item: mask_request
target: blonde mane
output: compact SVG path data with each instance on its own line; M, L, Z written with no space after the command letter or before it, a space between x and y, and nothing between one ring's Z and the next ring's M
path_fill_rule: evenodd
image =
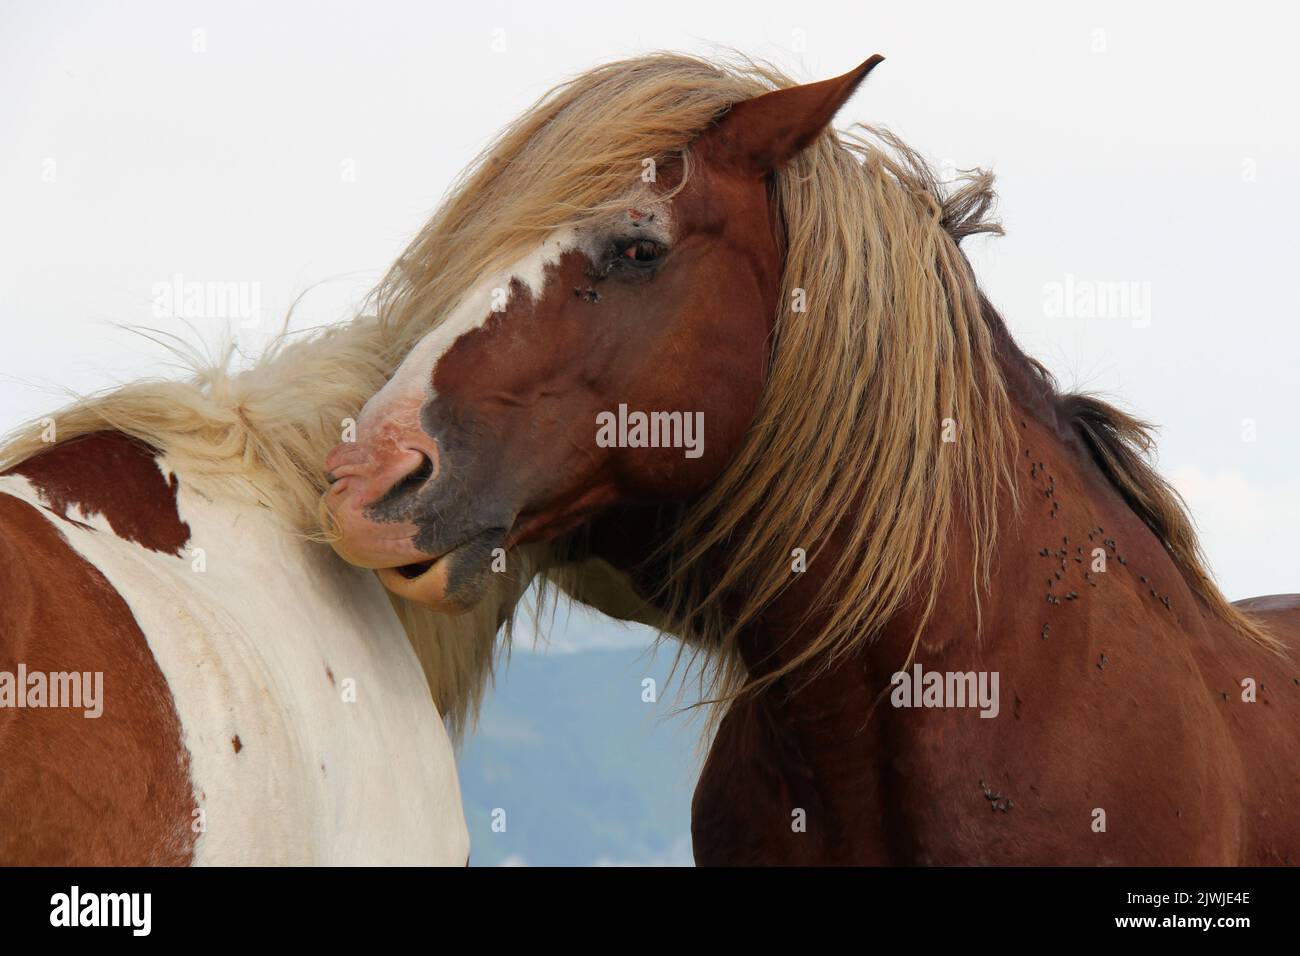
M969 583L977 603L988 584L1001 503L1017 501L1010 469L1017 449L1009 402L985 303L959 242L972 234L1002 232L988 217L995 199L991 174L974 170L945 190L919 156L887 131L859 125L844 133L830 129L775 177L772 195L786 228L787 261L768 382L746 445L705 498L686 511L654 562L671 569L669 578L638 612L592 575L573 573L586 554L581 532L559 546L566 560L543 574L557 589L651 624L680 639L679 652L702 658L706 695L723 700L811 661L824 667L874 634L909 601L920 599L918 639L943 584L939 548L959 520L976 554ZM648 160L680 160L689 179L692 142L736 102L795 83L772 66L736 56L723 63L674 54L655 54L600 66L552 90L488 146L388 274L377 295L381 320L399 328L424 329L449 312L469 282L513 262L554 229L597 221L620 209ZM1098 447L1099 464L1117 486L1137 489L1127 496L1169 548L1196 592L1233 627L1268 643L1256 625L1225 601L1207 574L1190 522L1176 494L1140 458L1151 439L1139 424L1113 411L1115 441ZM832 528L848 528L846 547L834 563L817 568L827 593L838 596L817 636L797 659L755 684L735 651L738 634L790 583L791 548L804 547L811 567ZM945 426L958 431L958 441L940 441ZM726 543L728 561L709 560Z
M831 528L848 528L847 546L836 563L818 570L838 600L800 660L830 661L857 645L919 592L927 616L939 587L937 549L960 515L978 555L970 584L977 594L987 584L1001 494L1015 494L1008 470L1015 452L1008 400L974 278L957 242L970 233L1000 231L985 219L992 203L991 176L974 172L946 197L920 159L889 134L860 127L844 134L829 130L775 178L774 193L787 229L788 263L768 385L746 446L705 499L684 515L666 550L673 573L662 594L669 629L705 653L723 695L744 685L735 636L789 583L790 550L805 546L811 565ZM517 260L550 231L607 216L638 181L647 160L683 159L689 176L691 142L734 103L793 82L771 67L743 59L724 64L664 53L607 64L555 88L501 133L463 174L375 291L372 315L308 334L283 333L251 368L231 372L228 361L195 362L186 381L142 381L78 401L53 415L59 441L110 428L125 432L164 451L188 479L227 493L251 496L280 514L293 532L320 538L315 507L324 487L321 463L349 418L384 384L410 349L481 279ZM426 670L433 696L457 736L472 721L509 634L509 616L540 560L499 579L499 592L470 614L451 619L395 599L393 603ZM0 451L1 468L47 449L37 422L17 431ZM545 581L583 596L584 579L570 566L548 566ZM707 559L725 540L740 558L714 575ZM739 614L722 615L722 600L740 595ZM960 440L939 441L948 418ZM792 311L795 290L803 290L806 311ZM569 557L583 558L575 540Z

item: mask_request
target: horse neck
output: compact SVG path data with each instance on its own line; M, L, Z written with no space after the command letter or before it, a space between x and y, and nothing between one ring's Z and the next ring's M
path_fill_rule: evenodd
M832 669L819 661L779 685L788 690L812 682L818 686L808 699L829 700L848 692L869 703L912 655L915 637L917 660L960 659L968 662L1004 642L1038 640L1072 626L1083 615L1095 621L1114 614L1131 615L1136 607L1189 629L1206 628L1211 618L1167 550L1100 470L1071 422L1059 417L1054 393L1028 363L1007 352L1009 337L1001 345L1018 444L1012 469L1018 501L1004 488L994 559L987 588L974 586L972 540L962 517L956 517L940 566L922 573L939 575L942 582L930 613L919 599L910 602ZM751 676L759 677L795 660L815 637L826 616L815 610L841 601L811 564L740 636L736 646ZM663 512L645 508L596 523L592 537L593 552L632 574L641 594L654 593L657 575L643 561L663 539L668 527ZM819 559L832 564L846 548L847 528L835 528ZM853 675L842 689L827 685L844 682L839 670Z
M922 573L940 575L942 583L931 609L916 598L833 668L815 661L804 679L784 680L781 687L815 703L818 713L825 713L829 701L850 693L868 705L911 658L942 669L969 670L1017 643L1048 640L1110 620L1131 620L1138 614L1154 628L1167 626L1204 634L1215 621L1159 538L1128 505L1095 462L1071 423L1058 417L1054 400L1031 374L1022 381L1008 380L1018 444L1013 471L1017 501L1004 489L996 548L987 588L974 586L971 536L963 518L956 521L940 567ZM842 599L830 592L810 565L739 640L741 653L754 676L793 661L814 637L824 618L814 610ZM834 562L842 552L843 529L836 529L822 559Z

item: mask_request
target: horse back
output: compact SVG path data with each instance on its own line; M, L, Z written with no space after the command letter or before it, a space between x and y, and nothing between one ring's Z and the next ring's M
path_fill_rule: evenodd
M1273 864L1300 865L1300 818L1294 812L1293 795L1300 791L1300 651L1300 594L1258 596L1233 603L1256 619L1280 645L1276 650L1230 635L1211 643L1199 654L1203 677L1217 704L1236 749L1239 768L1243 836L1240 863L1251 865Z

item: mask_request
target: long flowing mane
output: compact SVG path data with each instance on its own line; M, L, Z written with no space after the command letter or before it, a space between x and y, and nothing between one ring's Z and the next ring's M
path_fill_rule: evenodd
M665 552L671 575L658 599L668 611L667 628L704 653L724 694L744 685L735 636L788 584L790 548L805 546L811 563L830 528L851 530L843 557L820 573L840 596L806 655L827 663L871 636L903 603L919 594L928 614L937 591L935 550L958 518L965 522L978 554L970 584L977 594L987 584L1001 494L1015 492L1009 471L1016 444L995 342L1000 322L986 308L959 242L967 234L1001 231L988 217L993 200L991 175L975 171L946 195L920 157L888 133L863 128L827 132L774 179L772 189L786 228L789 255L768 383L746 446L710 493L682 514ZM734 103L793 82L778 70L746 59L723 63L662 53L599 66L555 88L501 133L468 168L376 289L370 315L310 334L282 334L251 368L232 372L227 361L197 362L186 381L143 381L80 400L53 415L59 440L111 428L160 448L192 479L228 493L252 496L279 514L292 532L321 538L315 507L325 485L320 464L343 426L391 375L408 351L482 278L515 261L552 230L598 219L615 209L642 172L644 159L681 160L689 178L691 142ZM1165 543L1208 606L1240 630L1264 640L1257 628L1224 600L1207 575L1187 516L1174 494L1136 452L1150 442L1144 427L1095 400L1064 399L1061 407L1076 419L1106 473ZM396 598L392 601L426 669L433 695L456 734L472 719L510 632L497 639L503 609L512 608L532 569L501 577L497 597L462 618L441 617ZM18 430L0 450L0 468L47 449L37 422ZM546 572L548 582L581 595L586 584L569 567ZM717 573L708 558L726 540L741 557ZM939 441L946 418L956 425L959 441ZM583 558L577 537L566 556ZM793 310L800 289L805 311Z
M921 597L921 629L941 586L937 551L957 520L963 521L976 555L970 583L976 602L989 579L1001 503L1016 496L1010 470L1017 448L1001 361L1015 361L1085 441L1099 466L1163 543L1210 609L1243 633L1269 644L1268 636L1223 598L1209 576L1190 520L1176 492L1142 459L1153 443L1144 424L1092 397L1059 395L1044 369L1021 354L981 293L959 242L973 234L1002 232L989 217L995 199L991 174L973 170L946 190L920 156L887 131L860 126L844 133L830 130L773 179L772 191L786 232L787 260L768 383L746 446L711 491L682 514L655 563L670 573L652 602L665 628L707 659L712 689L726 697L747 684L735 645L739 632L789 584L791 547L806 547L810 566L832 527L848 527L848 543L835 565L817 571L837 598L818 636L787 670L813 659L825 665L873 635L908 600ZM548 232L616 209L646 159L680 159L689 178L692 142L736 102L794 82L771 66L739 57L725 63L659 53L601 66L553 90L490 145L380 287L381 320L422 328L448 312L467 282L516 258ZM547 577L579 596L585 584L561 567ZM584 557L581 534L566 542L570 558ZM960 432L958 442L939 441L948 422ZM709 560L725 542L729 561Z

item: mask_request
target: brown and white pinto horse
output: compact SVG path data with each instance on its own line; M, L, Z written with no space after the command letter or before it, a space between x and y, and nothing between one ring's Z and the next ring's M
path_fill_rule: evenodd
M342 556L379 574L394 593L432 607L473 607L490 581L491 555L543 540L625 576L646 603L625 613L660 620L712 664L721 715L692 809L698 863L1279 864L1300 862L1300 672L1291 650L1300 631L1300 596L1277 596L1228 605L1209 579L1179 499L1145 462L1145 426L1091 397L1059 394L1042 368L1019 351L957 246L967 234L990 231L991 177L976 172L945 193L914 153L885 133L836 133L828 124L880 58L836 79L799 87L753 64L731 67L666 54L611 64L562 85L499 137L395 268L380 296L380 321L425 332L358 420L358 437L327 456L332 486L323 503ZM1001 694L984 714L944 694L978 677ZM909 708L897 693L914 664L941 675Z
M410 643L378 582L294 532L266 506L190 482L185 468L121 432L103 431L56 443L0 474L0 865L281 864L408 863L464 865L469 846L451 746Z

